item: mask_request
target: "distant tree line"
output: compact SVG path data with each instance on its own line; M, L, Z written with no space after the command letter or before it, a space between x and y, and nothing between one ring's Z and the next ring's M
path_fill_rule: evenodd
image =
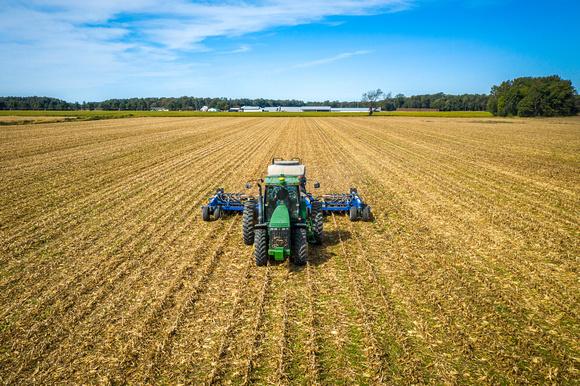
M417 95L407 97L399 93L393 97L388 93L382 105L384 110L392 111L398 108L410 108L437 109L443 111L486 111L488 96L484 94L471 94L453 95L441 93L433 94Z
M32 96L33 97L0 97L0 110L76 110L81 109L81 105L78 103L70 103L56 98Z
M230 98L213 98L187 97L110 99L99 102L70 103L59 99L47 97L0 97L0 110L150 110L158 108L172 110L199 110L204 106L224 110L234 107L249 106L259 106L263 107L317 105L336 107L368 107L372 104L390 112L399 108L412 109L437 109L443 111L491 111L494 115L507 116L544 116L573 115L580 111L580 99L570 80L563 80L558 75L538 78L517 78L492 87L490 95L480 94L471 94L453 95L441 93L409 96L398 94L393 97L390 93L381 95L381 100L371 101L367 98L363 101L333 101L305 102L301 100Z
M184 97L149 98L110 99L98 102L94 102L70 103L59 99L47 97L0 97L0 110L120 110L150 110L156 108L165 108L169 110L199 110L204 106L212 107L222 110L226 110L231 107L250 106L272 107L277 106L302 106L306 102L299 100L256 99L242 98L235 99L227 98L208 98L192 97L182 96Z
M535 116L560 116L575 115L578 111L579 98L571 81L562 79L557 75L545 77L524 77L506 81L497 86L492 87L490 97L488 101L488 110L495 115L504 116L520 116L524 117Z
M321 105L335 107L368 107L370 102L352 101L338 101L306 102L302 100L253 99L241 98L234 99L228 98L204 98L183 96L185 97L111 99L95 102L70 103L59 99L47 97L0 97L0 110L150 110L154 108L165 108L169 110L198 110L205 106L216 108L220 110L227 110L232 107L251 106L271 107L286 106ZM485 110L488 96L476 94L452 95L440 93L434 94L411 96L407 97L401 94L392 97L387 93L384 99L374 102L376 106L380 107L384 110L395 110L399 108L433 108L445 111L478 111Z

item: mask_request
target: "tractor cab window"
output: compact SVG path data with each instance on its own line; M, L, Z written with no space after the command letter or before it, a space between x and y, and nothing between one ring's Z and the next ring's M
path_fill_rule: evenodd
M267 218L270 218L276 207L277 201L282 201L288 207L291 218L298 218L299 202L299 196L297 186L277 186L275 185L266 187L266 212Z

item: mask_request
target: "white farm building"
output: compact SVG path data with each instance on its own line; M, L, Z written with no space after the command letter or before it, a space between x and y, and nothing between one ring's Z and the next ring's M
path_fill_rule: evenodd
M245 112L261 112L263 111L261 107L257 106L242 106L240 109L240 111Z
M304 112L336 112L353 113L357 112L361 113L365 113L369 111L369 107L344 107L334 108L330 106L278 106L269 107L251 106L243 106L239 108L230 108L229 111L234 112L240 111L241 112L297 112L295 113ZM381 111L381 107L377 107L372 111Z

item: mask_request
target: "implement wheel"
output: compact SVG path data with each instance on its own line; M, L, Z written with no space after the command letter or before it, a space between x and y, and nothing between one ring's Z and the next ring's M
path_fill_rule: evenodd
M293 257L293 263L298 266L302 266L306 264L308 259L308 254L307 231L305 228L296 228L293 233L292 253Z
M254 234L254 255L255 261L257 266L263 266L267 265L268 259L268 246L267 229L255 229Z
M358 210L355 206L351 207L349 213L349 217L350 221L355 221L357 220L359 216L358 214Z
M214 217L216 220L221 218L223 214L222 208L218 206L214 211Z
M255 217L255 213L256 203L253 201L248 201L244 203L243 216L243 220L242 227L244 244L248 245L252 245L254 243L255 231L254 233Z
M312 204L311 218L312 224L313 230L312 228L314 238L313 243L319 246L322 242L323 236L323 226L324 218L322 208L322 203L318 201L314 201Z
M362 212L361 216L363 221L370 221L371 219L371 210L370 206L365 206L362 211Z
M210 219L210 208L207 206L202 206L202 217L203 221L209 221Z

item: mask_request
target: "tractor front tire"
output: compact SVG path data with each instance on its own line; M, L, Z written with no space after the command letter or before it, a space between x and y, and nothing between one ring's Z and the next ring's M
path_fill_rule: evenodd
M314 244L318 245L322 244L323 234L323 228L324 218L322 208L322 203L318 201L312 202L311 221L312 221Z
M355 206L351 207L349 213L349 217L350 221L356 221L358 218L358 210Z
M252 245L254 242L255 233L254 229L255 221L255 213L256 203L253 201L248 201L244 203L243 216L243 220L242 227L244 244L248 245Z
M255 262L257 266L263 266L267 265L268 261L268 248L267 229L255 229L254 234L254 252Z
M307 232L306 228L296 228L293 234L293 243L292 247L293 263L298 266L302 266L306 264L308 260L308 253Z
M207 206L202 206L202 217L203 221L210 221L210 208Z

